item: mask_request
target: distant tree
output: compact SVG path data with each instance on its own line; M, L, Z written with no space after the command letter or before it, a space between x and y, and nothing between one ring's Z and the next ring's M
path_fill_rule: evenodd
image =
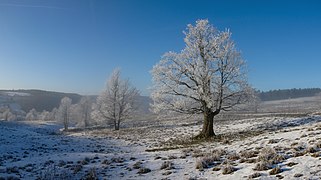
M58 110L55 106L55 108L53 108L49 115L48 119L52 121L53 120L57 120L58 118Z
M2 115L2 119L6 121L11 120L15 120L16 119L16 115L13 113L9 107L6 107L3 112Z
M252 92L250 97L249 95L249 100L247 106L248 104L248 110L255 112L253 113L258 113L258 110L261 103L261 100L259 96L260 91L257 91L253 90L253 92Z
M202 130L197 138L208 138L214 136L213 123L214 117L222 111L227 111L239 104L245 102L251 89L247 82L246 75L245 63L241 57L240 52L236 50L234 43L231 39L231 34L228 30L223 32L219 31L209 24L208 20L197 20L195 26L188 25L185 40L186 47L179 53L169 52L164 55L158 64L154 66L151 72L153 77L153 87L151 96L154 102L152 106L155 113L165 113L169 111L186 114L203 114L204 120Z
M62 120L64 127L65 130L69 130L68 129L70 118L70 109L72 102L71 98L65 97L61 99L61 101L60 105L58 109L58 116L59 120Z
M50 112L49 112L45 110L43 110L39 116L40 116L39 119L43 121L50 121L51 120L51 116Z
M34 108L32 109L28 112L26 116L26 120L30 121L34 120L38 120L38 113Z
M82 114L81 112L82 117L81 115L81 119L84 123L84 126L87 127L90 125L91 115L90 117L92 110L92 104L93 104L91 99L89 98L91 97L85 96L80 100L80 107Z
M91 120L92 105L93 103L90 97L88 96L83 96L80 101L79 103L73 105L72 108L72 113L73 119L76 119L78 124L78 125L86 127L90 126Z
M120 78L121 73L119 69L115 69L112 73L107 82L106 88L97 98L96 102L94 106L93 116L97 119L101 119L108 122L111 121L114 125L115 130L119 130L120 126L120 123L129 118L134 113L137 108L137 99L139 95L139 91L135 87L131 86L129 80L124 80Z

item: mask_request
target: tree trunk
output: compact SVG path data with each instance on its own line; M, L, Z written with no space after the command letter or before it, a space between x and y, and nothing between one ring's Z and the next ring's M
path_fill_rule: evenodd
M203 113L204 117L203 127L202 130L198 136L196 136L196 138L205 139L210 138L215 136L214 130L213 128L213 124L214 116L218 114L220 112L213 112L209 110L210 111L207 111Z
M119 127L117 125L117 120L115 118L114 122L114 126L115 130L119 130Z
M68 121L67 116L65 113L63 118L64 118L63 122L64 120L64 129L67 130L68 130Z
M117 126L116 130L119 130L120 128L120 120L117 121Z
M213 129L213 125L214 113L210 112L206 112L208 113L204 113L204 120L203 127L201 133L200 133L203 138L209 138L215 136L214 130Z

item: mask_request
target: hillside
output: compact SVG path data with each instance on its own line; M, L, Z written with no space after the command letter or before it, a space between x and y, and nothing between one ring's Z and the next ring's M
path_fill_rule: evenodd
M28 113L34 107L38 112L42 112L43 110L50 111L54 108L59 106L60 102L63 97L68 97L72 99L72 103L74 104L79 102L82 96L78 94L74 93L67 93L57 92L38 90L0 90L0 106L5 105L11 107L11 109L20 109ZM139 110L140 113L149 113L149 104L151 103L151 99L147 96L140 96L138 101L140 105ZM98 95L92 95L91 97L94 102Z
M264 91L258 91L257 93L259 97L262 101L269 101L278 100L289 99L305 97L310 97L315 96L320 93L321 93L321 88L306 88L300 89L302 88L296 89L298 88L294 88L292 89L283 89L273 90L262 92Z
M82 96L78 94L72 93L65 93L48 91L38 90L0 90L0 99L3 99L0 103L4 104L5 103L14 103L20 105L22 110L26 112L30 111L33 107L34 108L39 112L43 111L44 110L51 111L54 107L58 107L61 99L66 96L72 99L73 103L77 103L81 98Z

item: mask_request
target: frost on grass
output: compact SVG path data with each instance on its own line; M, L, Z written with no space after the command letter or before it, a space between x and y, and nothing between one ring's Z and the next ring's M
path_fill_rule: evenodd
M225 164L227 165L223 166L222 170L222 174L227 175L225 174L230 174L236 171L238 169L229 164Z
M276 153L276 152L273 148L269 147L266 147L262 149L257 159L257 163L258 162L254 168L254 170L261 171L262 171L266 170L271 169L274 164L277 164L285 160L284 156L283 156L280 154Z

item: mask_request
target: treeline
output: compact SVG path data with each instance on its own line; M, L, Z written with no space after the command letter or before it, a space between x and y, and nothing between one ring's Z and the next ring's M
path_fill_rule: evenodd
M304 97L309 97L314 96L320 93L321 93L321 89L319 88L303 88L305 89L298 88L300 89L292 88L294 89L272 90L264 92L260 91L258 93L259 98L263 101L279 100Z

